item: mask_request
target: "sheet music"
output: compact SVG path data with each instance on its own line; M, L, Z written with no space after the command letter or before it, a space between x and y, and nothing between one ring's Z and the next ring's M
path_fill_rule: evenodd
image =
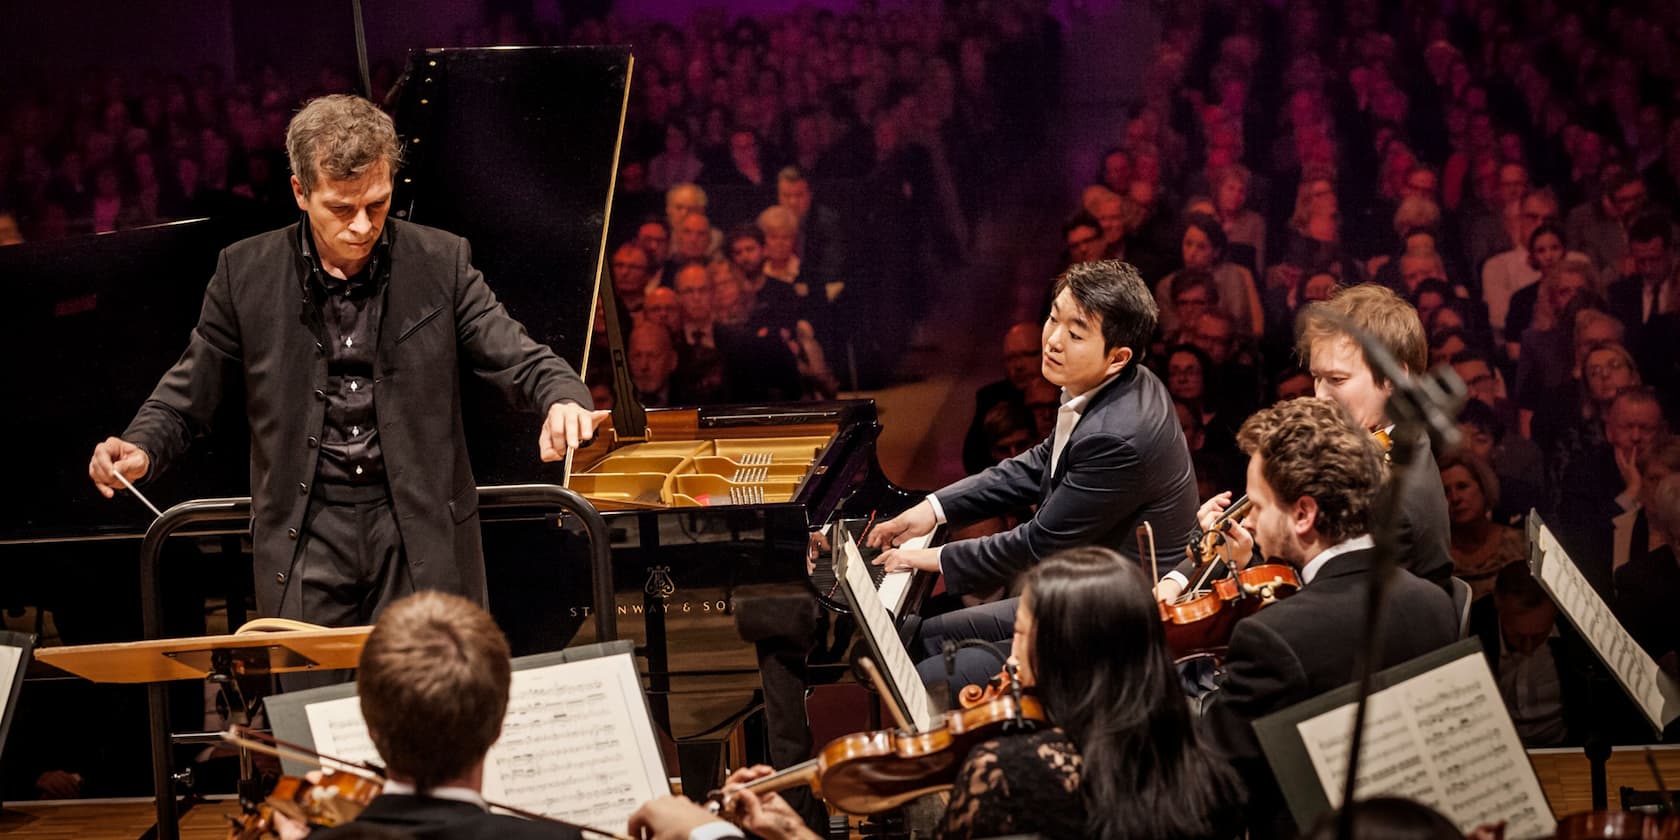
M892 615L881 602L868 568L849 532L838 528L836 536L840 543L837 547L836 558L844 567L841 571L847 596L854 615L860 617L878 645L883 676L895 686L906 707L906 713L919 732L932 728L931 701L908 653L904 648Z
M515 807L612 832L621 832L638 805L669 792L660 753L641 693L642 688L631 656L624 654L513 672L512 696L501 737L487 755L484 793L486 798Z
M1549 837L1556 829L1551 810L1513 726L1484 657L1471 654L1371 695L1356 795L1359 799L1386 794L1411 798L1435 808L1466 832L1482 824L1507 820L1507 838ZM1347 753L1356 705L1348 703L1296 725L1331 807L1339 807L1345 782Z
M359 696L353 696L310 704L304 708L317 752L352 762L383 763L370 737L360 707Z
M22 661L23 648L0 644L0 691L9 692L15 681L18 670ZM6 698L4 694L0 694L0 711L4 711Z
M1558 606L1659 732L1676 716L1672 713L1664 720L1665 699L1661 687L1663 677L1657 664L1636 642L1568 556L1548 527L1541 525L1534 538L1539 554L1535 561L1537 578Z
M628 653L513 671L509 706L500 738L487 754L483 790L484 798L518 808L619 833L640 804L670 791L633 659ZM368 736L357 696L308 704L305 710L317 751L349 760L381 761Z

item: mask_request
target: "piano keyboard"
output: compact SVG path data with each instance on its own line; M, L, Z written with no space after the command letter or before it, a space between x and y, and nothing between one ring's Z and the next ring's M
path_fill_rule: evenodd
M872 562L881 552L862 544L861 535L866 519L846 519L832 527L844 527L850 532L868 569L881 602L896 619L902 617L913 584L917 579L917 573L907 572L886 573ZM843 608L844 595L840 593L831 556L826 552L818 558L811 576L813 585L819 594L840 602L839 607ZM933 544L933 535L906 540L901 547L912 549L926 548Z
M897 572L888 574L880 571L880 567L872 567L872 577L876 580L879 598L896 620L902 618L901 611L915 576L913 572ZM900 547L907 549L917 549L929 547L932 540L932 534L905 541Z

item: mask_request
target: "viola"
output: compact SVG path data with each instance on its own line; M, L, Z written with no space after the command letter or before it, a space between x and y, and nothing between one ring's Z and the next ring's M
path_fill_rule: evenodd
M714 792L710 798L715 805L724 806L736 790L769 793L807 785L830 806L850 814L869 815L895 808L914 798L951 787L971 748L997 735L1016 729L1028 729L1047 719L1041 704L1034 698L1016 691L1003 692L970 708L946 712L937 726L920 733L898 728L852 734L835 739L825 746L817 757L729 790Z

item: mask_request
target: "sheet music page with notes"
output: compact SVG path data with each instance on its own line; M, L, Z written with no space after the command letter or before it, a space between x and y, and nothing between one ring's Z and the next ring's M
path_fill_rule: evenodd
M6 698L5 693L9 692L15 681L17 673L22 661L23 648L0 644L0 711L4 710Z
M1663 676L1658 665L1636 642L1568 556L1548 527L1541 525L1535 540L1540 555L1536 559L1536 577L1558 606L1659 732L1675 715L1664 718L1665 699L1661 687Z
M1443 813L1465 832L1485 823L1507 820L1506 837L1517 839L1549 836L1556 830L1552 812L1506 710L1484 656L1470 654L1371 695L1356 792L1359 799L1386 794L1416 799ZM1356 706L1352 702L1298 723L1296 727L1332 808L1339 806L1345 781L1347 754Z
M909 718L919 731L926 731L932 727L931 700L912 660L902 644L892 615L881 602L869 572L869 566L863 559L856 543L847 533L841 532L836 560L844 560L842 574L847 595L855 616L861 617L876 640L883 663L879 663L884 677L893 683L904 701Z
M638 805L671 792L632 657L625 653L514 672L512 694L502 734L487 756L484 790L485 798L518 808L616 833L621 832Z
M523 669L513 671L510 699L501 737L486 756L483 793L487 800L616 833L622 831L631 813L642 803L671 792L634 662L628 653ZM367 733L357 696L309 704L305 711L317 751L348 760L381 761Z

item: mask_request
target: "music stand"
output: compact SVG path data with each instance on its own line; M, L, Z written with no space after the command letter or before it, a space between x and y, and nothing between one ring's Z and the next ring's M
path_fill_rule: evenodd
M35 638L32 634L0 631L0 756L3 756L5 744L30 658Z
M206 680L216 685L225 699L231 724L249 725L259 698L250 681L266 682L271 675L317 670L355 668L371 627L239 631L236 634L45 648L36 651L36 658L43 663L96 683L149 684L180 680ZM177 734L168 731L169 721L154 714L151 733L154 773L170 773L169 752ZM261 800L250 754L241 748L238 790L242 803L251 804Z

